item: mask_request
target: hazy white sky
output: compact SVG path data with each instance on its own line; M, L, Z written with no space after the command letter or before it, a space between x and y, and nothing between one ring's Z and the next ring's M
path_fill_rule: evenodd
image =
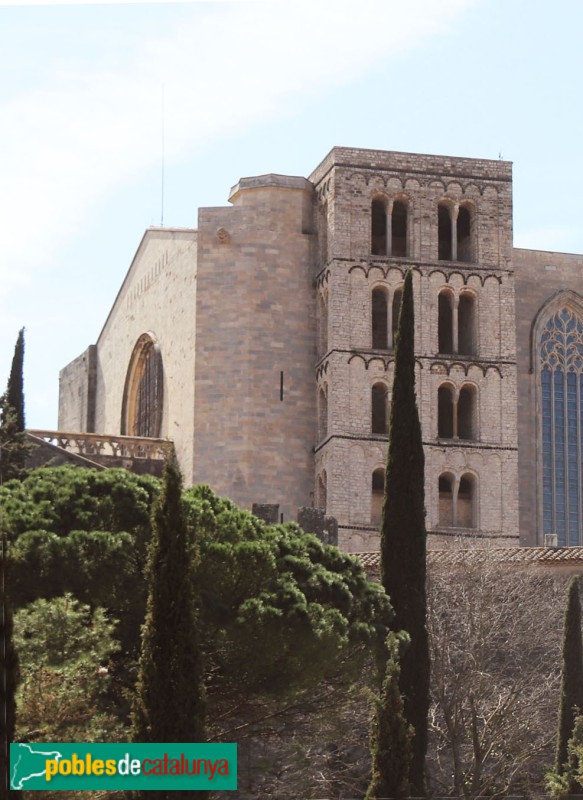
M8 3L0 2L0 388L5 384L18 328L27 326L25 384L28 427L57 427L58 371L96 339L145 228L162 220L167 226L196 226L198 206L225 205L230 187L242 176L273 172L306 176L334 145L505 159L514 161L515 242L518 246L583 252L583 165L581 105L583 3L578 0L383 0L290 2L270 1L143 3ZM161 169L163 150L165 166L163 203Z

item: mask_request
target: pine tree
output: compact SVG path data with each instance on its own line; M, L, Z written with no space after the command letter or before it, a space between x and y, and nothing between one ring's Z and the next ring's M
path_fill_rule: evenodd
M400 666L396 638L393 634L387 641L388 655L380 697L376 700L371 734L372 776L365 800L377 800L377 798L403 798L409 796L410 786L409 780L412 749L413 728L407 723L404 715L403 702L399 687Z
M15 800L21 797L20 791L8 791L9 783L9 744L14 741L16 704L15 698L19 675L19 668L17 655L13 643L13 619L6 592L6 538L3 534L0 568L0 732L0 798L11 798Z
M14 478L22 478L26 473L25 466L30 447L27 441L25 430L24 395L23 386L24 332L23 327L18 334L13 357L10 375L6 391L0 398L0 484Z
M395 611L394 630L406 630L411 640L401 659L400 686L404 701L405 718L414 730L410 776L413 794L423 796L425 792L424 780L429 700L429 656L426 623L426 540L424 494L424 458L420 424L415 395L414 320L412 274L409 270L405 279L398 326L389 436L389 444L381 536L381 580Z
M555 770L560 776L569 769L569 753L568 744L573 735L577 713L583 710L583 648L581 626L581 603L578 577L574 576L569 585L567 593L567 602L564 623L562 654L562 674L557 745L555 763ZM580 793L583 789L574 779L570 791Z

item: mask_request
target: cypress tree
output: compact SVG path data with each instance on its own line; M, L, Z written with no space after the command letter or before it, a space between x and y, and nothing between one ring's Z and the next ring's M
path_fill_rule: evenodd
M371 734L372 776L365 800L377 800L377 798L403 798L409 796L410 785L409 780L413 729L407 722L404 715L403 702L399 687L400 668L396 640L394 635L387 640L388 654L380 696L375 702L375 706Z
M25 428L24 393L23 386L24 342L24 327L19 332L16 343L6 393L6 399L7 405L11 407L14 413L16 429L19 432L23 432Z
M162 490L152 510L152 538L150 543L146 571L148 594L145 623L143 627L137 686L134 700L132 737L134 742L205 742L205 703L202 658L198 642L196 600L192 580L193 552L189 542L182 498L182 480L177 464L168 461L165 468ZM168 797L190 796L192 792L167 792Z
M27 441L25 431L24 394L23 389L24 333L23 327L18 334L13 357L10 374L6 391L0 398L0 484L7 480L24 477L26 460L31 447Z
M15 717L16 707L15 698L19 675L19 668L17 655L13 643L13 619L6 592L6 537L3 533L0 569L0 732L0 798L12 798L16 800L21 797L21 793L17 791L9 791L9 744L14 741L15 729Z
M581 626L581 604L578 577L574 576L568 586L563 635L562 656L562 674L557 745L555 761L555 771L560 775L565 773L569 768L568 744L573 734L577 713L583 711L583 648ZM583 788L578 783L571 787L571 792L580 792Z
M404 630L410 635L410 642L401 659L400 688L403 696L405 718L414 731L410 777L413 795L425 795L425 759L427 748L427 729L429 702L429 655L426 622L426 539L424 493L424 456L415 389L414 318L412 275L410 269L405 277L397 335L384 503L381 530L381 580L395 610L394 631Z

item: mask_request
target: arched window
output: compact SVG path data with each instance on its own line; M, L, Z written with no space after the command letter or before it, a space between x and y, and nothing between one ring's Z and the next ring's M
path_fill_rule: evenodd
M320 441L326 438L328 431L328 406L326 388L320 388L318 392L318 439Z
M453 493L454 479L452 475L448 474L444 474L439 477L438 485L439 497L439 525L443 527L453 527L454 520L453 509Z
M372 290L372 347L375 349L388 349L388 300L387 293L384 288L377 287Z
M460 355L475 356L475 298L473 294L465 292L460 294L458 308L458 346L457 351Z
M462 262L474 262L472 227L473 225L473 219L470 207L464 205L460 205L457 221L457 259Z
M448 289L442 289L438 295L438 353L444 355L458 354L462 356L472 356L476 354L476 300L475 295L467 291L462 292L457 301L452 291Z
M385 200L379 199L373 199L371 207L371 255L387 255L387 205Z
M452 230L451 211L449 205L441 202L438 206L438 260L445 260L450 261L453 259L452 248Z
M373 434L379 434L386 435L388 432L388 414L387 387L383 383L378 383L373 385L371 392L371 430Z
M321 357L326 353L328 348L327 344L328 340L328 299L327 294L319 294L318 299L318 355Z
M324 470L318 475L317 486L317 507L322 510L326 512L327 504L327 478L326 471Z
M461 477L457 495L457 503L455 527L471 528L475 528L475 480L473 475L466 474Z
M469 262L473 262L475 258L474 233L474 219L473 208L465 203L461 205L452 205L449 201L439 202L438 209L438 260Z
M403 292L402 288L398 288L394 291L392 305L392 343L393 349L396 345L396 339L398 328L398 323L402 296Z
M406 257L408 254L407 229L408 223L407 217L408 211L406 203L400 200L393 201L391 217L391 252L388 254L394 257Z
M476 489L477 483L475 476L470 473L464 473L458 483L452 473L443 473L438 480L439 501L438 518L440 527L469 528L477 528L477 493Z
M555 312L543 327L539 342L541 431L542 435L542 509L544 534L557 534L559 546L581 545L583 541L583 473L582 462L583 440L583 318L569 307L564 307Z
M457 434L460 439L472 440L476 438L475 434L476 430L476 391L475 386L465 386L461 387L457 403Z
M438 387L438 438L456 438L468 440L473 440L477 438L477 390L475 386L468 384L462 386L457 397L454 388L451 384L446 383Z
M382 509L384 497L385 479L385 470L381 468L376 468L372 474L371 507L371 524L377 526L380 524L382 517Z
M135 345L129 364L124 391L121 426L121 435L155 438L160 438L163 407L163 385L164 379L161 352L152 335L143 334Z
M454 394L453 387L448 384L438 387L438 438L453 438L454 434Z
M454 354L453 335L453 316L454 312L453 303L453 294L447 290L439 292L438 299L438 352L441 354Z

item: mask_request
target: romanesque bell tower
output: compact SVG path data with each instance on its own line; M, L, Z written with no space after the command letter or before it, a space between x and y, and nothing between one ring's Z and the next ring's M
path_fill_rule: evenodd
M514 277L512 265L512 165L507 162L352 149L334 148L310 177L316 190L318 358L316 368L318 427L315 451L315 503L339 520L339 546L352 551L376 549L384 483L397 319L404 274L413 269L415 310L416 387L426 459L426 505L430 547L466 544L516 545L518 525L516 367L514 320Z

